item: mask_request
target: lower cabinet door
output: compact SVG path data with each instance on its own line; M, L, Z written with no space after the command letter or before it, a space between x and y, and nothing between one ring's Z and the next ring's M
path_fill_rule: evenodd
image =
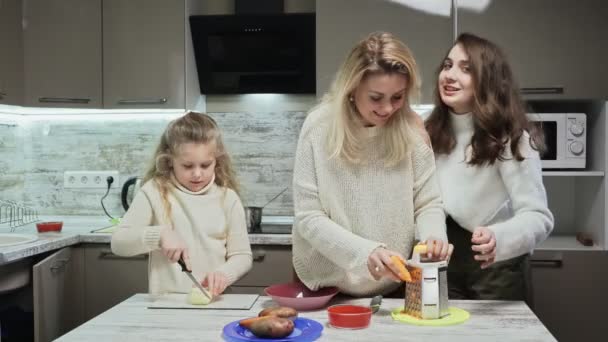
M263 288L270 285L292 281L293 277L292 257L291 246L261 245L252 245L253 262L252 269L243 277L234 283L234 287L238 288L245 287L261 287L263 292Z
M128 298L137 293L148 293L148 255L142 255L131 257L124 257L118 256L112 253L109 244L87 244L85 247L85 298L86 302L85 311L85 316L87 320L92 318L98 315Z
M558 341L599 341L605 339L605 311L608 306L608 253L599 251L587 251L557 252L542 251L534 253L531 259L533 292L533 309L538 317Z
M33 293L35 342L41 342L52 341L81 324L84 320L83 252L81 248L68 247L54 253L33 266Z

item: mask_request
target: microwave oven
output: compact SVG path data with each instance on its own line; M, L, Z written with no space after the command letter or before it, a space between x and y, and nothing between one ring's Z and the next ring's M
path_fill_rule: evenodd
M542 169L584 169L586 166L587 139L586 114L582 113L535 113L533 114L528 114L528 118L544 132L546 150L541 156Z

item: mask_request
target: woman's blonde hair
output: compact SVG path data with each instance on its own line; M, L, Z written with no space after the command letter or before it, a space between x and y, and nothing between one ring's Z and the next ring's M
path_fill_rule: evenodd
M386 32L374 32L357 44L350 52L337 73L329 91L324 96L317 108L321 107L329 113L334 113L328 139L329 153L331 157L339 156L354 164L362 163L361 156L364 146L361 132L364 126L361 116L351 98L356 89L366 77L376 74L401 74L406 77L407 85L407 94L404 106L394 113L383 128L384 132L381 136L384 141L385 150L382 156L387 166L395 165L405 158L412 143L413 132L410 127L407 119L409 115L415 115L410 106L411 101L418 99L420 87L416 63L412 54L406 45L390 33Z
M213 118L206 114L188 111L185 115L170 122L162 135L153 157L151 164L144 176L143 183L153 179L160 190L167 222L171 222L171 208L168 198L172 168L172 161L181 146L185 143L199 143L204 144L213 143L216 149L215 154L216 161L215 170L215 183L224 189L229 188L238 193L239 187L230 157L225 148L219 127Z

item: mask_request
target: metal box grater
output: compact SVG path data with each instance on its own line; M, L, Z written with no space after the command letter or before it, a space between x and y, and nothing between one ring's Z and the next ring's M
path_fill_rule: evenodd
M447 266L447 261L433 262L421 262L418 254L414 254L413 258L407 262L407 268L410 273L412 280L411 282L406 282L406 287L404 309L405 313L412 316L423 319L437 319L449 315L448 306Z

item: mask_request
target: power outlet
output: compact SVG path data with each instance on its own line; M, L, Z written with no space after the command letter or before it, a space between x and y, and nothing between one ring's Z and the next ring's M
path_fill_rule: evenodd
M108 176L112 176L114 180L110 187L115 188L119 186L119 172L115 170L111 170L107 171L64 171L64 188L100 188L107 189L107 182L106 180Z

